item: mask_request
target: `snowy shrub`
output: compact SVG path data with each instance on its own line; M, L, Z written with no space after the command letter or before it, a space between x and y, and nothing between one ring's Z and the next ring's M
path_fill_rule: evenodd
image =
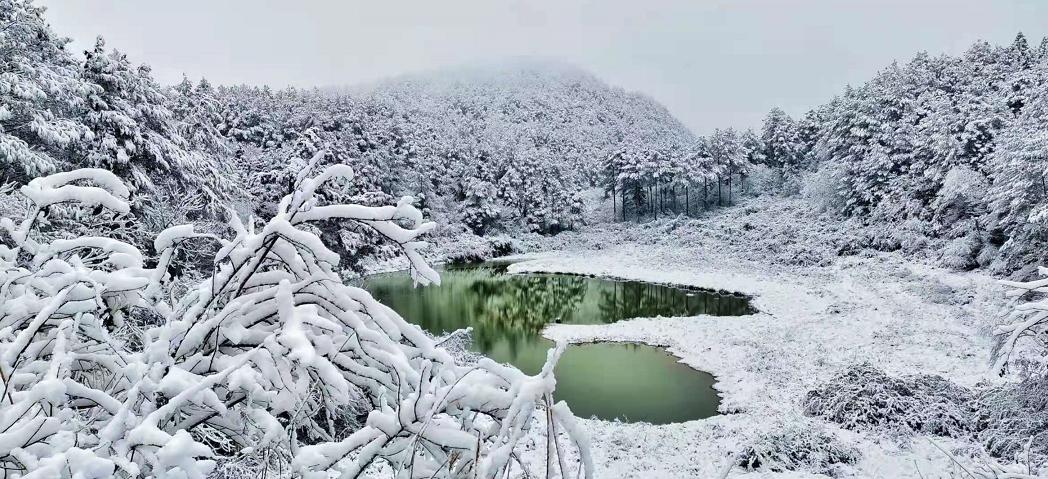
M742 450L736 457L738 465L747 470L778 472L800 470L837 477L842 475L841 466L856 463L861 457L860 452L855 447L843 443L833 434L822 427L807 421L799 421L777 427L774 431L761 434Z
M997 246L990 244L985 244L980 250L976 258L976 263L981 267L987 267L994 263L999 254L999 249Z
M806 175L811 173L796 173L788 176L783 180L781 190L783 195L790 196L798 196L802 194L805 185Z
M877 429L892 432L916 432L951 437L965 437L972 428L974 402L971 392L938 376L930 375L918 375L894 378L868 364L859 364L847 368L821 388L808 392L805 401L805 411L808 415L822 418L838 424L847 429Z
M0 252L0 456L8 473L32 472L39 477L63 477L74 471L82 478L158 476L200 479L216 471L217 460L267 450L282 451L296 477L356 477L378 461L404 477L501 477L509 467L518 443L533 422L546 421L550 462L556 460L562 475L575 475L561 451L564 436L577 445L583 462L574 467L588 478L593 473L586 446L565 403L552 403L553 369L563 348L552 350L541 373L533 377L486 359L468 367L459 364L429 336L360 289L345 285L336 272L340 259L317 236L315 222L341 222L366 227L398 245L411 263L411 276L420 283L438 282L438 276L421 258L419 237L434 227L404 197L394 207L323 203L315 192L328 181L353 179L349 166L333 165L309 179L320 153L296 177L290 194L281 199L274 217L261 225L230 215L231 239L199 233L190 224L167 228L153 241L160 260L150 268L134 245L95 235L42 241L35 230L54 206L99 208L127 214L129 190L108 170L84 169L35 179L19 191L33 206L24 220L0 219L5 236ZM169 272L176 249L197 241L215 241L221 246L213 261L213 275L175 296ZM347 406L367 406L363 425L353 427Z
M1030 463L1002 464L988 457L984 457L967 470L967 475L975 479L1035 479L1044 477L1036 467Z
M1042 279L1028 282L1002 281L1007 286L1013 288L1007 294L1018 299L1031 292L1036 297L1015 307L1006 324L996 327L995 334L997 340L994 350L994 371L1003 372L1010 362L1021 366L1025 369L1022 382L989 390L980 399L982 406L980 420L981 428L978 435L981 443L994 455L1014 460L1024 452L1024 447L1029 448L1025 455L1032 455L1043 463L1048 460L1048 381L1048 364L1045 359L1045 351L1048 347L1048 301L1043 296L1048 280ZM1023 339L1033 348L1033 353L1017 361L1012 357ZM1043 277L1048 271L1043 266L1039 271Z
M841 212L846 200L841 192L844 186L839 176L838 167L826 164L816 171L807 175L802 181L801 192L802 196L809 200L819 212L831 212L836 213Z
M475 263L510 254L516 251L515 241L503 236L483 237L474 234L462 225L458 225L458 229L454 230L445 229L440 236L441 242L432 249L431 257L454 264Z
M1033 375L1018 383L994 387L977 394L936 376L923 375L892 378L868 365L858 365L845 370L823 388L809 392L805 402L806 413L837 423L848 429L873 429L895 433L915 432L937 436L975 438L985 451L994 457L1021 463L1044 464L1048 459L1048 382L1043 375Z
M778 194L783 188L783 180L781 170L764 165L754 165L749 172L747 179L748 192L756 195L771 194Z
M974 269L978 264L977 258L979 251L979 242L974 236L964 236L950 241L942 251L941 256L941 261L944 266L951 269L964 271Z
M1028 377L1019 383L1000 386L988 390L979 396L978 440L988 452L994 456L1021 462L1032 461L1039 464L1048 464L1048 378L1042 374Z
M832 259L826 255L824 251L820 251L811 245L795 244L791 244L786 246L784 251L777 256L776 261L782 264L802 266L827 266L832 263Z
M891 251L900 250L904 253L911 255L919 254L929 248L930 225L926 222L915 218L911 218L901 222L902 223L888 220L895 214L878 208L876 220L865 226L858 226L864 228L865 242L868 246L880 251ZM849 222L857 225L857 222Z
M932 444L945 456L951 461L948 470L948 476L942 477L957 478L961 477L972 479L1034 479L1045 476L1038 474L1038 468L1031 462L1032 458L1028 457L1018 463L1002 464L993 458L983 450L978 451L975 457L970 459L959 458L933 441Z

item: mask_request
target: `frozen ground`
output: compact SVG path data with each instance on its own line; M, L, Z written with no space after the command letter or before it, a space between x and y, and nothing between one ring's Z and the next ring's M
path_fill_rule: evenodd
M723 400L721 417L672 425L631 424L584 420L592 440L600 478L717 477L738 450L761 434L794 427L824 429L863 453L860 463L828 471L843 477L903 477L921 478L960 477L952 461L929 441L963 455L964 445L940 438L901 439L845 431L825 422L803 417L801 401L805 394L851 363L869 362L891 374L935 373L966 386L986 379L990 347L988 326L999 313L1003 295L993 278L973 273L954 273L903 259L897 254L870 253L837 257L843 232L819 223L795 224L802 201L751 208L736 208L703 220L671 220L648 226L595 225L586 232L559 236L531 246L555 251L524 255L510 270L589 274L734 291L751 295L758 314L742 317L641 318L608 325L553 325L544 332L547 337L575 342L602 341L631 341L663 346L691 366L715 374ZM746 472L735 468L730 477L825 477L814 473Z

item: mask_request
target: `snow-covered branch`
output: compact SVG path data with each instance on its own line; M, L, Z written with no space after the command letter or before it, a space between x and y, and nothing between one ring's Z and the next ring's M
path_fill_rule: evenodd
M995 333L999 341L995 353L995 362L993 368L995 372L1003 371L1013 352L1021 339L1028 338L1043 345L1048 345L1048 298L1041 297L1016 305L1010 317L1011 322L997 327ZM1042 294L1048 291L1048 278L1026 282L1002 281L1004 285L1014 289L1009 291L1007 295L1018 298L1028 293ZM1042 276L1048 276L1048 268L1040 267L1039 271Z
M358 288L345 285L336 272L340 256L326 247L309 224L322 220L363 223L402 247L419 282L439 282L439 277L422 259L420 237L432 228L407 197L394 206L321 205L315 190L326 181L353 175L347 167L331 166L314 178L303 176L272 219L258 226L230 214L231 239L204 235L185 225L166 229L153 242L161 258L155 268L145 268L142 254L130 244L102 237L85 237L35 244L32 218L48 205L62 201L126 212L127 189L112 175L101 170L78 170L32 181L22 191L34 204L32 216L19 222L3 219L16 248L33 244L32 255L5 254L0 262L0 461L7 470L58 476L67 469L81 472L84 477L205 476L215 467L215 459L253 449L276 448L289 452L294 470L305 477L357 477L377 460L386 462L402 477L502 477L521 438L544 408L551 438L564 431L576 443L584 462L574 466L560 460L562 475L593 474L586 443L565 404L552 405L553 370L562 349L552 350L543 372L532 378L513 368L485 360L472 367L460 365L428 335ZM172 253L188 240L203 236L220 240L213 276L200 282L174 304L168 304ZM335 426L354 403L371 410L363 426L347 433ZM145 330L120 328L146 314L164 316L162 323Z

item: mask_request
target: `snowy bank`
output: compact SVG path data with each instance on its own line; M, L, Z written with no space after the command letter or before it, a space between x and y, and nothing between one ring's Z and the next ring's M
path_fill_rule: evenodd
M893 375L916 373L937 374L967 387L987 378L991 343L984 324L998 313L1003 295L993 278L974 273L954 273L903 260L896 255L882 254L838 258L827 266L785 265L747 254L747 249L717 241L665 244L655 241L621 241L623 236L635 234L635 228L627 227L575 243L592 247L524 255L509 270L514 273L541 272L584 274L731 291L750 295L757 313L740 317L641 318L605 325L551 325L543 332L547 338L572 342L627 341L663 346L691 367L713 373L718 379L723 415L705 420L661 426L585 420L593 441L600 477L716 477L742 448L756 436L797 427L831 430L844 444L853 445L862 453L858 464L822 471L849 477L933 477L954 467L950 459L923 437L905 441L842 430L831 423L803 417L802 398L849 365L867 362ZM940 438L929 438L948 450L963 449L965 445ZM823 477L794 471L780 477Z

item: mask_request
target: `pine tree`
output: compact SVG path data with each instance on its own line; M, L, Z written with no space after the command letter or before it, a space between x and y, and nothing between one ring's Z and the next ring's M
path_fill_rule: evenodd
M784 180L798 174L802 167L803 152L804 148L801 143L799 129L795 121L779 108L775 108L770 111L763 124L760 137L760 158L753 159L779 170Z
M221 109L213 89L206 79L202 79L196 86L185 76L180 83L171 89L168 95L170 99L169 106L173 117L177 122L179 135L187 140L191 148L217 156L229 156L232 152L231 143L221 134L220 127L222 120Z
M0 165L3 169L3 181L25 182L32 177L65 168L72 160L68 154L68 148L80 141L90 139L91 133L77 116L82 104L82 94L88 87L80 78L76 62L65 49L68 40L58 37L48 26L43 16L45 8L33 6L29 0L0 0Z

